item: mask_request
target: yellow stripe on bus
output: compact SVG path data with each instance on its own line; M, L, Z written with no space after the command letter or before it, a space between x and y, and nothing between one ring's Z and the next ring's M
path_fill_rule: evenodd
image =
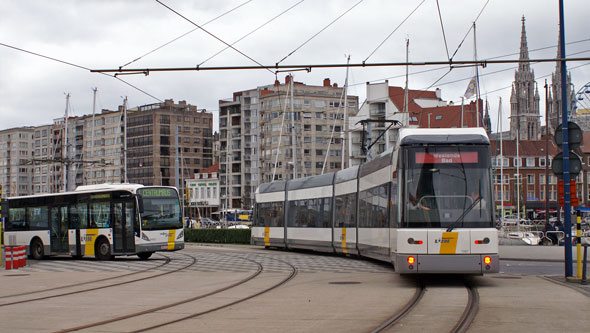
M440 250L440 254L455 254L456 252L457 242L458 236L458 232L443 232L441 242Z
M265 227L264 236L264 242L265 246L270 246L270 227Z
M93 256L95 253L95 241L98 235L98 229L86 229L86 232L84 236L83 235L85 242L84 251L84 255L89 256Z
M174 244L175 238L175 231L177 230L171 229L173 230L169 230L168 243L168 250L174 250L175 246L175 242Z
M346 246L346 228L342 228L342 239L341 246L344 254L348 253Z

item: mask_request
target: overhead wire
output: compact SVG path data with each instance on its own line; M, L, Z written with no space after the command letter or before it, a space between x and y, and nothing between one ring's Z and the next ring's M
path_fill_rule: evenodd
M143 58L148 55L149 55L178 40L186 36L199 29L198 27L197 27L167 42L137 58L136 58L119 67L121 68L125 67ZM201 25L204 26L230 13L234 11L254 0L247 0L239 5L227 11L208 21Z
M440 9L439 2L440 1L436 0L437 7L438 11L439 18L441 26L442 33L446 51L448 60L451 61L449 54L447 42L445 32Z
M194 25L206 33L220 42L224 44L240 54L258 65L272 73L276 74L266 66L263 65L259 62L254 59L243 52L234 47L212 33L202 27L177 11L165 4L159 0L154 0L164 7L171 11L185 20Z
M450 58L452 60L458 51L461 47L463 43L466 39L469 34L473 28L473 24L470 24L470 26L468 30L463 38L457 47L453 54ZM487 0L486 2L478 14L473 22L474 23L476 23L479 18L488 4L490 0Z
M26 53L57 62L64 64L81 69L83 69L93 73L93 72L90 68L55 58L34 52L3 43L0 43L0 45ZM106 76L115 78L133 88L161 102L163 102L162 100L131 84L121 79L115 75L110 74L101 72L96 72Z
M232 46L244 39L265 26L284 14L300 4L306 0L300 0L300 1L296 3L280 13L264 23L248 33L232 43ZM202 65L206 62L223 52L229 48L229 46L227 46L211 56L200 63L199 63L198 67Z
M284 57L279 61L275 64L277 65L284 61L286 59L306 44L337 21L342 17L353 9L362 2L365 0L360 0L352 6L339 16L332 21L318 32L309 38Z
M415 7L389 35L366 57L366 59L362 61L365 62L384 44L401 26L417 11L417 9L427 0L423 0L422 2Z

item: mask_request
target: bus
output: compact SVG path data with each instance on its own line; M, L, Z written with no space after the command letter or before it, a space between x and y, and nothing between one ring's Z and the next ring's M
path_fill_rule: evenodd
M145 186L138 184L100 184L81 186L71 192L14 197L6 199L2 211L5 215L5 246L26 246L27 254L33 259L39 260L48 255L61 255L68 254L76 257L93 256L99 260L109 260L116 256L136 255L142 259L147 259L156 251L176 251L184 248L184 237L180 201L177 189L173 187L157 186Z

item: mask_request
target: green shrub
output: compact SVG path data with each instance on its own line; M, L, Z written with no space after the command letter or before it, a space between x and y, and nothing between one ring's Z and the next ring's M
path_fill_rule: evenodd
M244 244L250 244L251 229L184 229L184 236L185 242L212 243Z

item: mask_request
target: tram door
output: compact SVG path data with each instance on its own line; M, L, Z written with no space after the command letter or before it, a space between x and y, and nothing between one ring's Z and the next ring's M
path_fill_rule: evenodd
M134 234L134 224L135 214L134 203L132 199L113 202L113 214L114 228L113 232L114 240L114 251L118 253L135 253Z
M67 206L61 206L57 207L51 207L51 230L50 234L51 252L69 252L68 235L68 211Z

